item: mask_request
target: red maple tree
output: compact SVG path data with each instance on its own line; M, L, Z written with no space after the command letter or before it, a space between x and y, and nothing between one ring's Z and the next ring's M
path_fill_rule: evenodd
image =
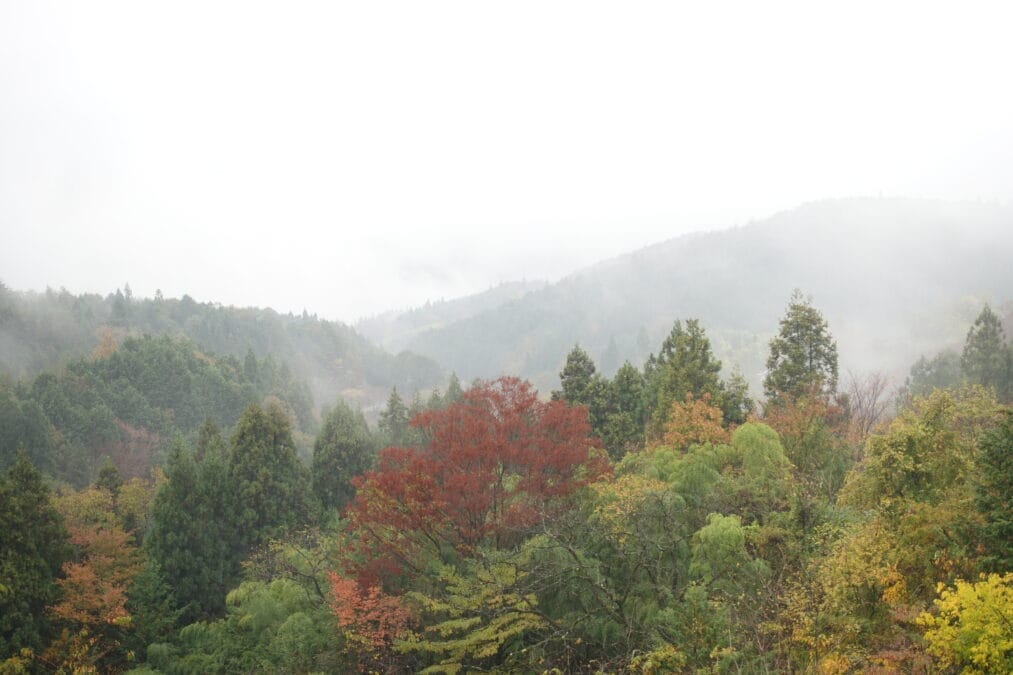
M592 450L600 444L591 436L586 407L572 407L561 401L541 402L529 382L506 377L478 384L466 392L462 400L444 409L424 412L413 419L412 424L423 431L428 443L422 448L389 447L381 452L377 469L355 479L357 494L347 513L352 528L360 534L368 548L358 572L367 585L394 572L412 569L419 553L427 547L435 556L451 548L465 554L482 541L499 547L515 542L543 518L554 514L562 498L611 470L606 455Z

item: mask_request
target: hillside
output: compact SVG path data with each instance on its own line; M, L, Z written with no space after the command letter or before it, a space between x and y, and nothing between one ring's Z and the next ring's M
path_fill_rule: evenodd
M226 307L211 303L198 303L187 295L180 299L137 299L119 290L105 297L92 294L75 295L65 290L40 293L12 291L0 284L0 372L16 378L30 377L92 352L103 338L120 340L129 335L168 335L190 339L201 349L221 357L244 358L250 350L258 358L270 357L288 366L296 377L309 383L316 405L329 405L339 396L367 408L383 402L392 386L406 393L429 389L441 380L441 368L432 360L409 353L391 354L373 345L349 326L308 315L281 314L269 309Z
M402 350L417 336L465 320L489 310L493 310L507 303L521 298L531 291L540 290L547 286L547 282L531 281L504 282L483 292L451 300L428 303L424 306L403 311L390 311L360 320L355 327L360 333L389 351L397 352Z
M426 330L386 336L385 340L434 359L464 378L514 373L530 378L544 391L554 386L567 350L579 341L608 373L627 359L638 365L659 343L677 318L700 318L726 367L739 366L755 390L762 375L767 343L794 287L804 290L824 313L840 346L842 370L882 370L899 377L918 355L961 342L969 324L984 300L999 306L1010 300L1013 287L1013 213L994 205L900 199L860 198L811 203L762 221L722 231L684 236L589 267L554 283L453 322Z

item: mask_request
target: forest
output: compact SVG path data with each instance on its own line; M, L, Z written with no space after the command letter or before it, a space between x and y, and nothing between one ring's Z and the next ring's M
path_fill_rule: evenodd
M121 291L106 298L53 292L40 297L0 289L4 352L21 365L0 378L0 673L422 672L639 673L996 673L1013 671L1013 351L997 311L980 305L960 348L925 354L912 364L903 386L892 390L883 376L842 373L833 329L814 300L796 291L779 317L771 314L761 387L724 368L701 320L680 318L642 361L604 368L580 345L571 346L550 392L512 374L462 383L421 355L391 356L340 326L315 319L161 298L138 300ZM312 386L312 372L325 367L343 376L342 386ZM364 388L384 389L386 404L364 412Z

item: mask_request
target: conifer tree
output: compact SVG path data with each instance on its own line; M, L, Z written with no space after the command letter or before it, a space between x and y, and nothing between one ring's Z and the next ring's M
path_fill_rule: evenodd
M56 580L62 565L71 556L67 533L58 514L50 503L50 493L40 474L30 462L24 452L19 452L16 463L0 477L0 662L24 648L38 649L44 645L50 631L46 609L57 600Z
M309 482L307 473L298 460L289 422L284 413L278 406L271 405L265 410L256 405L250 405L239 420L233 437L229 461L231 478L237 496L241 527L247 542L251 545L262 540L277 528L290 527L307 521L310 511L307 493Z
M658 357L651 356L645 367L645 403L648 413L648 434L658 438L663 432L666 419L673 403L684 400L688 393L699 398L706 394L721 408L724 403L724 389L718 377L722 363L713 357L709 339L697 320L691 319L684 324L676 320L670 333L664 341Z
M765 394L770 401L776 401L783 396L793 399L814 392L828 396L836 392L838 376L838 362L836 342L830 334L827 322L816 308L797 289L792 296L786 314L780 321L779 334L770 341L770 352L767 362L767 373L764 383Z
M354 496L355 490L349 481L372 466L377 448L373 437L361 412L354 411L340 399L333 409L329 411L324 420L323 427L314 444L312 472L313 489L324 508L342 509Z
M1013 366L1010 347L1005 343L1004 331L1000 319L986 304L968 332L961 358L961 368L969 382L993 388L1000 401L1008 401L1010 397L1011 381Z
M408 408L394 387L391 392L385 410L380 412L378 426L384 437L384 444L397 446L406 444L408 440L408 426L410 419Z

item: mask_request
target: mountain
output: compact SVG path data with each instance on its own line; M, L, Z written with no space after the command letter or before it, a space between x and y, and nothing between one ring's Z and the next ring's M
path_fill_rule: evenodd
M429 389L442 382L443 374L438 364L427 358L403 351L395 356L371 343L349 326L308 315L281 314L269 309L226 307L211 303L200 303L189 297L142 299L133 298L128 289L104 297L93 294L76 295L64 290L41 293L13 291L0 284L0 372L15 378L28 378L90 353L103 341L121 342L129 335L166 335L187 338L203 350L220 357L244 358L249 352L258 358L271 358L289 368L294 376L308 383L316 404L329 405L339 397L367 408L381 404L393 386L406 393Z
M402 329L400 333L384 333L383 340L429 357L466 379L512 373L531 378L543 392L555 387L567 351L579 342L608 373L627 359L638 366L651 350L655 352L676 319L699 318L728 369L739 366L756 393L763 374L768 340L776 330L793 289L800 288L824 314L839 345L842 372L880 370L900 378L917 355L960 343L983 301L999 305L1010 300L1013 289L1013 212L997 205L888 198L857 198L814 202L741 227L683 236L591 266L552 284L533 289L457 319L420 330L409 314L387 319L384 326ZM481 306L465 298L424 309L425 316L440 316L444 304L459 307Z
M518 281L502 283L483 292L448 301L430 302L423 306L405 311L390 311L376 316L363 319L356 323L355 327L361 334L390 351L401 351L417 336L469 318L521 298L531 291L542 289L548 284L543 281Z

